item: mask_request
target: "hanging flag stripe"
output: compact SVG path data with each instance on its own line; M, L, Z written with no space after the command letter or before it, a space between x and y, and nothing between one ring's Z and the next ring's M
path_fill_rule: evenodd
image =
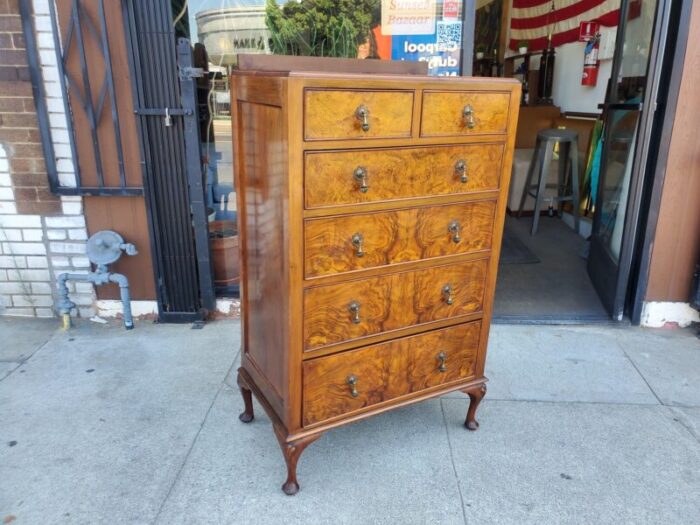
M539 0L515 0L511 20L509 48L516 50L519 42L527 41L530 52L546 48L548 34L552 32L552 43L554 47L578 40L580 22L587 21L595 21L604 26L612 26L617 25L619 18L619 0L559 0L555 2L555 8L552 12L552 0L547 0L543 3Z

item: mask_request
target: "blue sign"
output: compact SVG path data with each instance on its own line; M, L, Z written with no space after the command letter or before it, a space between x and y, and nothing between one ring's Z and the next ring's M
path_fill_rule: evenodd
M458 21L437 21L436 33L427 35L392 35L392 60L424 61L428 62L429 74L433 76L458 76L460 72L462 23Z

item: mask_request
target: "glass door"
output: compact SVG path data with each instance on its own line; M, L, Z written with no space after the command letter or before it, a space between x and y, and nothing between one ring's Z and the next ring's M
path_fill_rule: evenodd
M656 15L664 13L663 0L622 0L615 52L610 83L603 108L604 125L602 151L596 195L590 253L587 266L590 277L604 305L613 319L622 320L628 282L639 204L649 133L654 111L655 89L658 80L654 75L659 58L659 21Z

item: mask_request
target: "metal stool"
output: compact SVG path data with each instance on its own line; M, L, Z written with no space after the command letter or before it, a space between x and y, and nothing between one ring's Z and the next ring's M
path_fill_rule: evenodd
M558 211L561 212L560 202L572 200L575 231L579 233L579 189L577 132L564 129L546 129L538 132L535 150L530 165L517 216L521 217L525 202L528 195L535 198L531 235L535 234L537 230L541 206L546 188L557 188ZM554 143L559 143L559 169L558 184L547 184L550 163L552 159L553 147ZM567 195L562 193L566 191L569 168L570 166L572 193ZM533 185L533 177L539 164L538 182Z

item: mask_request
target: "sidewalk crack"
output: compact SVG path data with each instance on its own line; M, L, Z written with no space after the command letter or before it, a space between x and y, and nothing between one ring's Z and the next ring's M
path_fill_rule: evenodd
M448 425L443 403L443 399L440 399L440 406L448 444L448 448L450 453L450 458L460 499L464 523L467 525L468 523L464 499L461 486L460 481L454 459L453 449L452 447Z
M190 456L213 407L217 400L225 384L222 382L212 400L207 410L187 452L169 488L159 507L158 511L152 522L154 525L158 522L166 503L169 499L176 485L180 478L186 464Z

